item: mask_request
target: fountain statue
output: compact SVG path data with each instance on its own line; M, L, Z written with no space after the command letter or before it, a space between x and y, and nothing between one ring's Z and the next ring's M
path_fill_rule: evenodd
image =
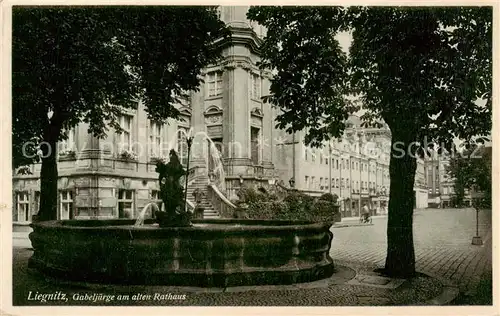
M159 174L160 190L160 197L164 205L164 211L156 211L154 215L159 223L160 227L168 227L191 226L191 213L186 208L186 201L183 200L184 196L184 191L180 183L180 178L185 175L187 178L187 173L182 166L176 152L172 149L169 154L170 161L166 164L161 161L157 162L156 170Z
M329 256L333 234L330 229L333 222L294 220L273 220L240 218L224 219L191 219L191 213L187 211L187 190L190 150L193 137L187 137L188 153L186 170L182 166L175 150L170 150L170 161L166 164L159 161L156 170L159 174L161 203L151 202L144 207L137 219L109 219L38 221L31 224L33 231L29 236L33 247L33 254L30 258L28 267L50 276L77 281L120 284L175 285L181 286L224 287L248 285L287 284L309 282L330 277L334 272L333 259ZM217 165L213 172L215 178L213 184L224 188L224 171L219 151L211 141L212 158ZM148 209L152 210L154 218L144 218ZM186 182L183 190L179 180L184 176ZM201 196L195 196L197 202L201 200Z

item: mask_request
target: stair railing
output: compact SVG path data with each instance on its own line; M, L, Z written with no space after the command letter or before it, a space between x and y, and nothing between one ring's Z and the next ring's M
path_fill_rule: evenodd
M194 183L197 179L203 176L200 171L199 173L198 170L199 169L203 168L199 166L195 166L191 168L190 167L187 173L188 179L188 187ZM180 182L183 188L184 188L185 184L185 175L180 178Z
M199 166L195 166L190 168L189 169L187 173L188 178L188 182L187 185L189 189L189 187L194 184L195 181L202 176L199 172L197 172L200 167ZM187 206L188 210L190 210L194 211L195 207L195 204L189 200L192 198L188 196L188 198L186 201ZM186 174L180 178L180 182L183 188L186 189L185 186L185 178Z
M237 208L233 203L229 201L225 195L219 190L215 184L209 184L207 188L207 200L213 205L214 209L218 211L221 218L232 218L234 213Z

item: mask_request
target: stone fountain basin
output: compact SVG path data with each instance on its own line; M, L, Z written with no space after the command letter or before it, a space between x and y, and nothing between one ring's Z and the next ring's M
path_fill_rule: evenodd
M218 287L309 282L329 277L334 273L333 261L329 254L333 235L330 230L332 223L319 223L300 221L218 219L193 220L193 227L177 227L161 228L147 220L143 226L134 226L135 220L67 220L32 223L33 231L30 236L34 252L29 261L29 266L51 276L77 281L118 284L176 285L206 287Z

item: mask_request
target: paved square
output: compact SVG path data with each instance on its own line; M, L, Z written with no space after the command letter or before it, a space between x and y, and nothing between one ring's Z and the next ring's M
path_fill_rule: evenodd
M483 240L483 246L471 245L472 239L476 232L476 212L472 209L426 209L415 211L413 230L417 271L440 277L459 285L461 292L468 294L474 293L479 282L483 279L491 278L492 268L491 229L491 211L480 211L479 216L479 233ZM346 263L361 263L383 267L385 261L387 242L386 237L387 217L373 218L373 226L357 226L337 228L332 229L334 236L332 244L331 256L336 260Z

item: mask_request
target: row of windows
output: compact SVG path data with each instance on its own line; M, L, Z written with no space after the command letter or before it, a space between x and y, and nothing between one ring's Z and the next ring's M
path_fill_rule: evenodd
M320 177L318 183L315 176L310 177L306 175L304 179L306 189L311 189L315 190L320 189L320 190L324 189L328 189L330 184L332 188L348 188L352 187L354 189L359 190L361 185L361 190L374 189L376 188L375 182L361 181L362 182L341 178L332 178L330 183L329 178ZM382 186L378 184L377 189L380 190Z
M377 170L378 173L384 172L385 177L389 176L387 171L380 167L374 168L372 165L369 169L369 164L365 163L360 163L352 161L349 165L349 160L343 158L339 159L331 158L332 168L338 170L342 169L343 170L349 170L350 168L353 170L368 171L371 173L375 174ZM323 158L323 154L320 153L319 162L320 164L324 164L328 165L330 159L326 158ZM309 156L308 152L309 150L305 148L304 157L307 162ZM313 152L311 155L311 161L314 162L316 161L316 156Z
M429 190L427 191L432 194L432 193L437 194L441 193L446 195L447 194L454 194L455 192L454 187L452 186L443 186L441 191L439 188L432 189L432 188L427 189ZM467 194L471 191L468 189L464 189L464 193Z
M99 214L96 214L95 211L88 207L75 207L74 200L74 194L72 190L62 190L60 194L58 219L86 218L94 216L100 216L116 218L135 218L139 215L135 211L135 190L118 190L117 203L115 207L103 207L99 208ZM31 204L29 191L16 192L16 213L17 217L15 220L19 222L27 222L31 221L32 216L37 214L39 209L40 196L40 192L36 191L34 196L35 200L33 205ZM160 201L159 190L151 190L151 200L156 201Z
M119 134L117 134L119 150L132 151L133 149L133 145L135 141L132 130L133 116L129 115L123 115L118 117L118 121L123 131ZM149 153L150 157L157 157L167 154L162 152L162 144L164 143L163 130L163 125L157 122L150 121L148 133L149 137ZM188 129L183 127L179 127L176 135L177 151L180 155L184 164L186 163L187 155L187 147L186 134ZM72 151L76 150L75 139L76 139L75 130L73 129L66 133L67 139L60 142L59 151Z
M215 71L207 74L206 77L206 94L210 97L216 97L222 95L223 91L223 71ZM249 93L250 97L253 99L259 100L261 96L261 82L262 80L260 76L256 74L250 74L250 78Z

